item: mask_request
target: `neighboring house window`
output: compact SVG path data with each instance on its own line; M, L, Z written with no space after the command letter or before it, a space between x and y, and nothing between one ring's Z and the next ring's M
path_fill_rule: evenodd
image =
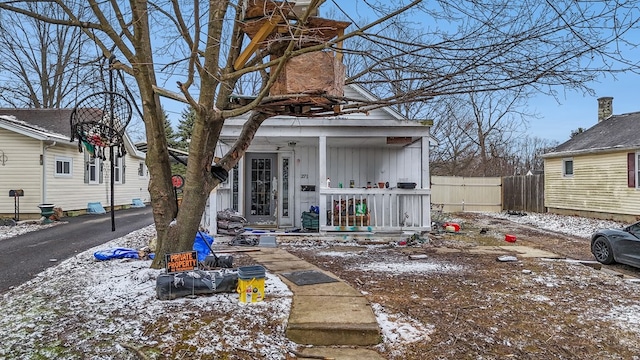
M124 169L125 171L124 162L124 158L118 157L117 156L111 161L114 161L114 182L118 184L122 184L125 182L124 177Z
M628 187L636 188L638 183L638 179L640 179L640 153L627 153L628 181Z
M640 181L637 180L640 179L640 153L636 153L635 159L636 157L637 161L635 163L635 169L636 171L634 172L635 180L633 188L634 187L638 187L638 185L640 182Z
M99 179L100 169L99 159L90 156L87 162L87 182L90 184L98 184L100 183Z
M566 177L572 177L574 173L573 164L573 159L571 158L567 159L563 159L563 176Z
M72 172L72 158L66 157L57 157L56 155L55 160L55 176L58 177L70 177L73 175Z
M145 164L142 160L141 162L140 160L138 170L138 174L139 178L144 179L148 178L147 177L147 169Z

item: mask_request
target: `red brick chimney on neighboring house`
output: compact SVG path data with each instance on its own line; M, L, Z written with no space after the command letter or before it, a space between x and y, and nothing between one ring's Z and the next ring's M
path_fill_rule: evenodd
M613 111L612 106L613 97L601 97L597 99L598 103L598 122L605 120L609 117L613 115Z

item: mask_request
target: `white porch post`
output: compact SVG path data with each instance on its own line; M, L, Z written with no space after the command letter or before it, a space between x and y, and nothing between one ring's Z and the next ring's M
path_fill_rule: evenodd
M421 182L420 187L424 189L430 188L429 160L429 137L422 137L421 140Z
M217 234L217 211L218 213L217 206L217 190L213 189L210 193L209 198L209 226L208 230L211 235Z
M326 212L326 196L321 189L327 188L327 141L326 136L319 136L319 162L318 166L319 182L319 207L320 211L319 216L319 224L322 225L327 223Z
M421 139L421 187L423 189L429 189L430 187L429 155L429 137L423 136ZM430 228L431 224L431 200L430 195L422 197L423 203L422 222L423 226Z

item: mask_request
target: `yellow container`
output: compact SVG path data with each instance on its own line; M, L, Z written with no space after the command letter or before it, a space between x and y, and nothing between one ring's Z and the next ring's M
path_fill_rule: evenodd
M265 292L265 269L261 266L246 266L244 267L239 267L238 272L238 284L237 291L239 294L239 303L254 303L263 301Z

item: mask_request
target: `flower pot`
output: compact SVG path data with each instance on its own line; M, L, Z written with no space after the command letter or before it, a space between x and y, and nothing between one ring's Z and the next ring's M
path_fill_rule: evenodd
M382 181L381 180L378 184L378 188L383 189L384 189L384 182Z
M44 223L47 224L52 222L50 218L54 213L54 209L55 205L53 204L39 204L38 207L39 207L41 212L41 216L44 217Z

